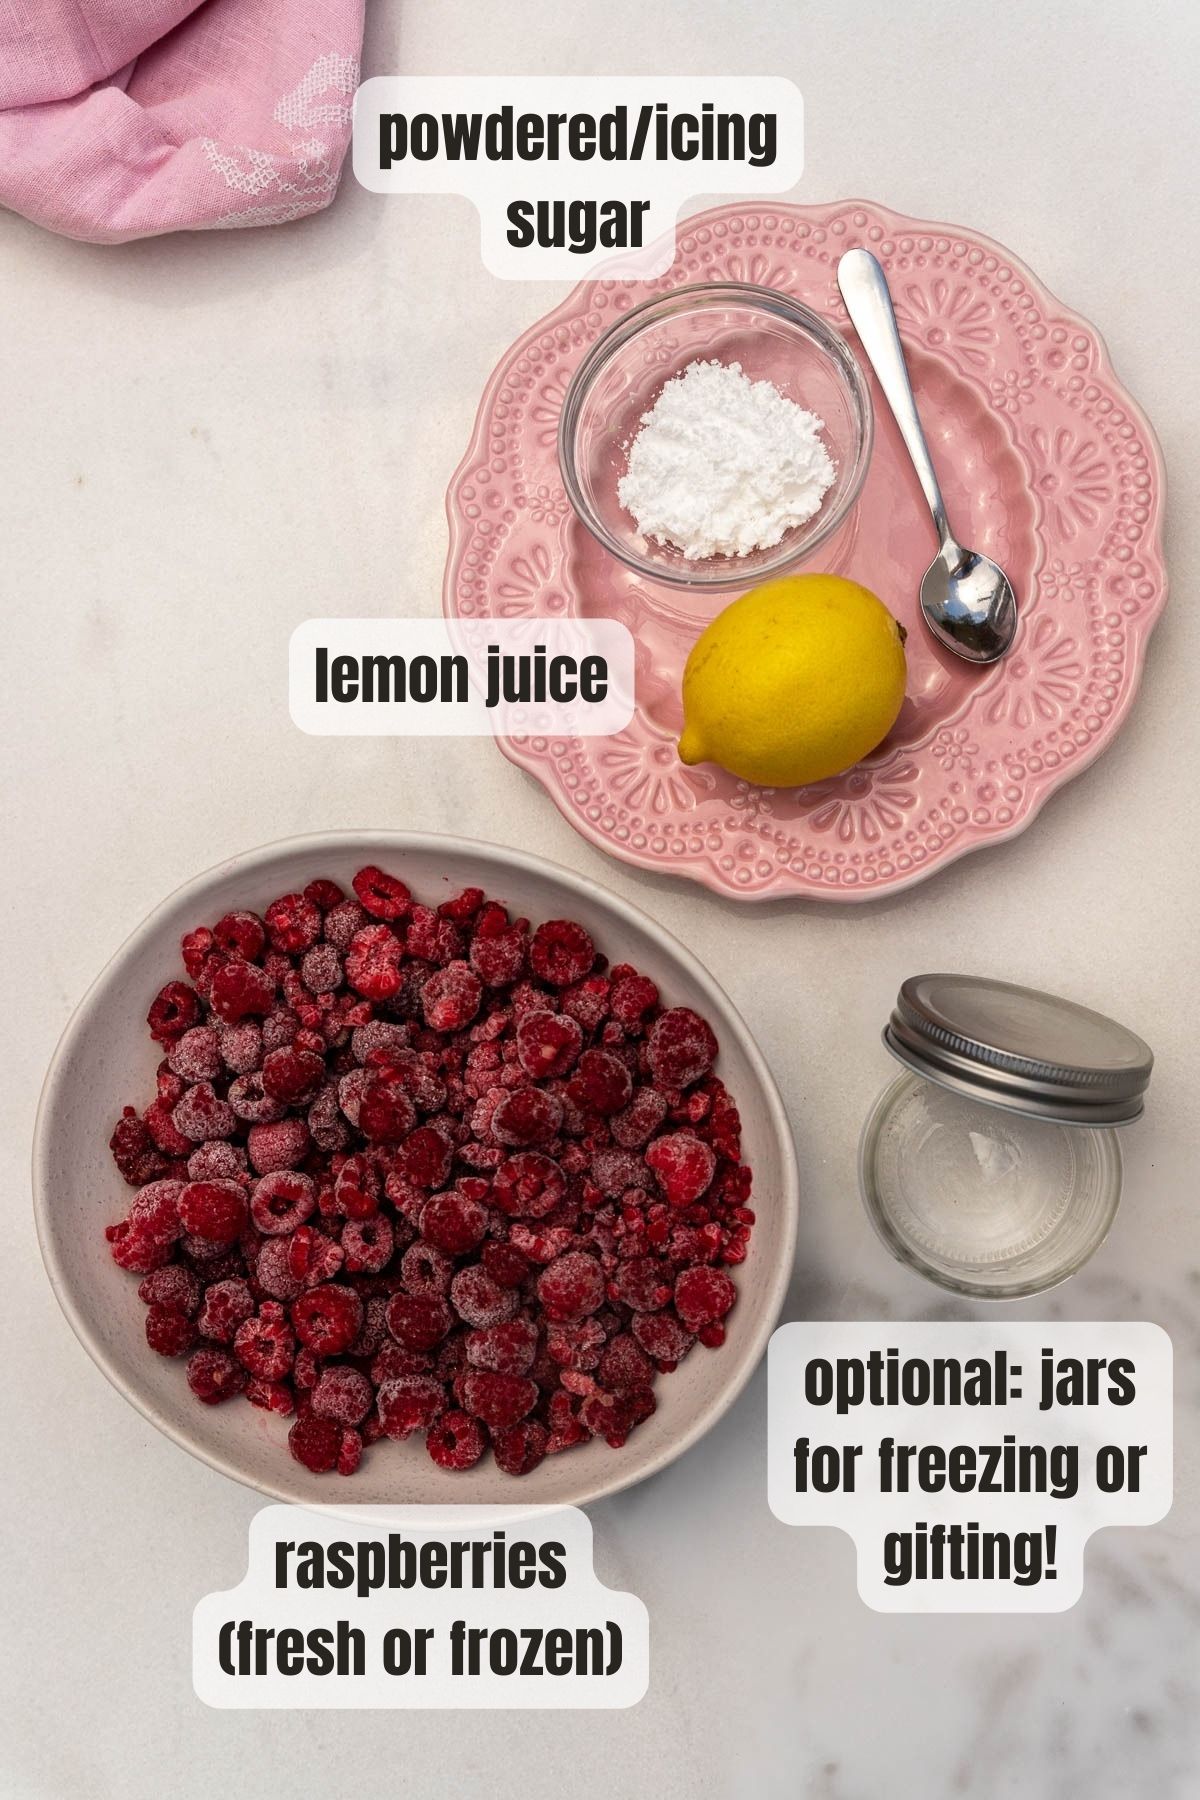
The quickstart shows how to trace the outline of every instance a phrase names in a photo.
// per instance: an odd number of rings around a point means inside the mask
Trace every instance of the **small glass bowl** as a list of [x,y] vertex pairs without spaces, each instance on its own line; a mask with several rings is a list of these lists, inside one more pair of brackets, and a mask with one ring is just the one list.
[[[656,583],[718,591],[747,588],[786,571],[808,556],[843,523],[859,495],[871,454],[873,417],[866,379],[844,339],[808,307],[780,291],[748,284],[715,283],[682,286],[623,315],[591,348],[570,383],[561,414],[558,439],[559,462],[566,492],[578,517],[599,542],[624,564]],[[695,360],[737,361],[752,380],[764,379],[825,422],[822,435],[837,470],[834,481],[814,516],[769,548],[742,556],[688,560],[678,548],[644,537],[619,501],[616,484],[626,471],[628,447],[663,385]]]

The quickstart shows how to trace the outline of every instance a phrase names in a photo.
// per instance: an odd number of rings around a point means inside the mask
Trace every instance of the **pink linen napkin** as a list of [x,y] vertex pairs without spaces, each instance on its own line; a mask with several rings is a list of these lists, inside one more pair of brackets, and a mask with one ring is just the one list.
[[365,0],[22,0],[0,0],[0,204],[60,234],[109,244],[172,231],[280,223],[316,211],[332,200],[349,140]]

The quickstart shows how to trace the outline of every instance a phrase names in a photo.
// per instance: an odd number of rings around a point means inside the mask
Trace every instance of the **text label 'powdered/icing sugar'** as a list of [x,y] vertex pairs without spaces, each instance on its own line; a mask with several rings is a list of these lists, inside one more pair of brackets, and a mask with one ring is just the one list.
[[1158,1325],[1141,1322],[972,1323],[789,1323],[775,1332],[769,1348],[768,1497],[772,1512],[786,1524],[837,1526],[855,1538],[859,1594],[872,1609],[894,1612],[1056,1612],[1070,1608],[1082,1594],[1086,1540],[1103,1525],[1152,1525],[1170,1509],[1172,1485],[1172,1356],[1170,1339]]
[[615,1709],[634,1705],[646,1694],[649,1678],[649,1617],[640,1598],[602,1586],[593,1572],[591,1524],[576,1508],[341,1506],[311,1509],[279,1505],[263,1508],[250,1523],[248,1573],[234,1590],[206,1595],[194,1609],[193,1682],[197,1696],[210,1706],[226,1709]]

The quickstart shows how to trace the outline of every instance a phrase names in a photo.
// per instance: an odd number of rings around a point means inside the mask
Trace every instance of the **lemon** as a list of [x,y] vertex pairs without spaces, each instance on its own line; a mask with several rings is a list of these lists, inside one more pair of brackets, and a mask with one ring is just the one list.
[[685,667],[682,692],[685,723],[678,750],[684,764],[712,761],[744,780],[774,788],[807,785],[846,770],[880,744],[897,718],[904,698],[906,667],[903,630],[876,596],[857,583],[832,575],[815,574],[781,578],[754,589],[727,606],[696,641]]

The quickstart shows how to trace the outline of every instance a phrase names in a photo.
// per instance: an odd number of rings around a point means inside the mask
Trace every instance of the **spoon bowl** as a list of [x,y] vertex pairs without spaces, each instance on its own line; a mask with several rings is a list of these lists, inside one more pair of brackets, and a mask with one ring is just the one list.
[[920,582],[920,603],[923,616],[934,638],[965,660],[986,664],[1003,657],[1013,641],[1017,623],[1017,601],[1007,577],[994,561],[976,552],[962,551],[956,544],[957,560],[942,547]]

